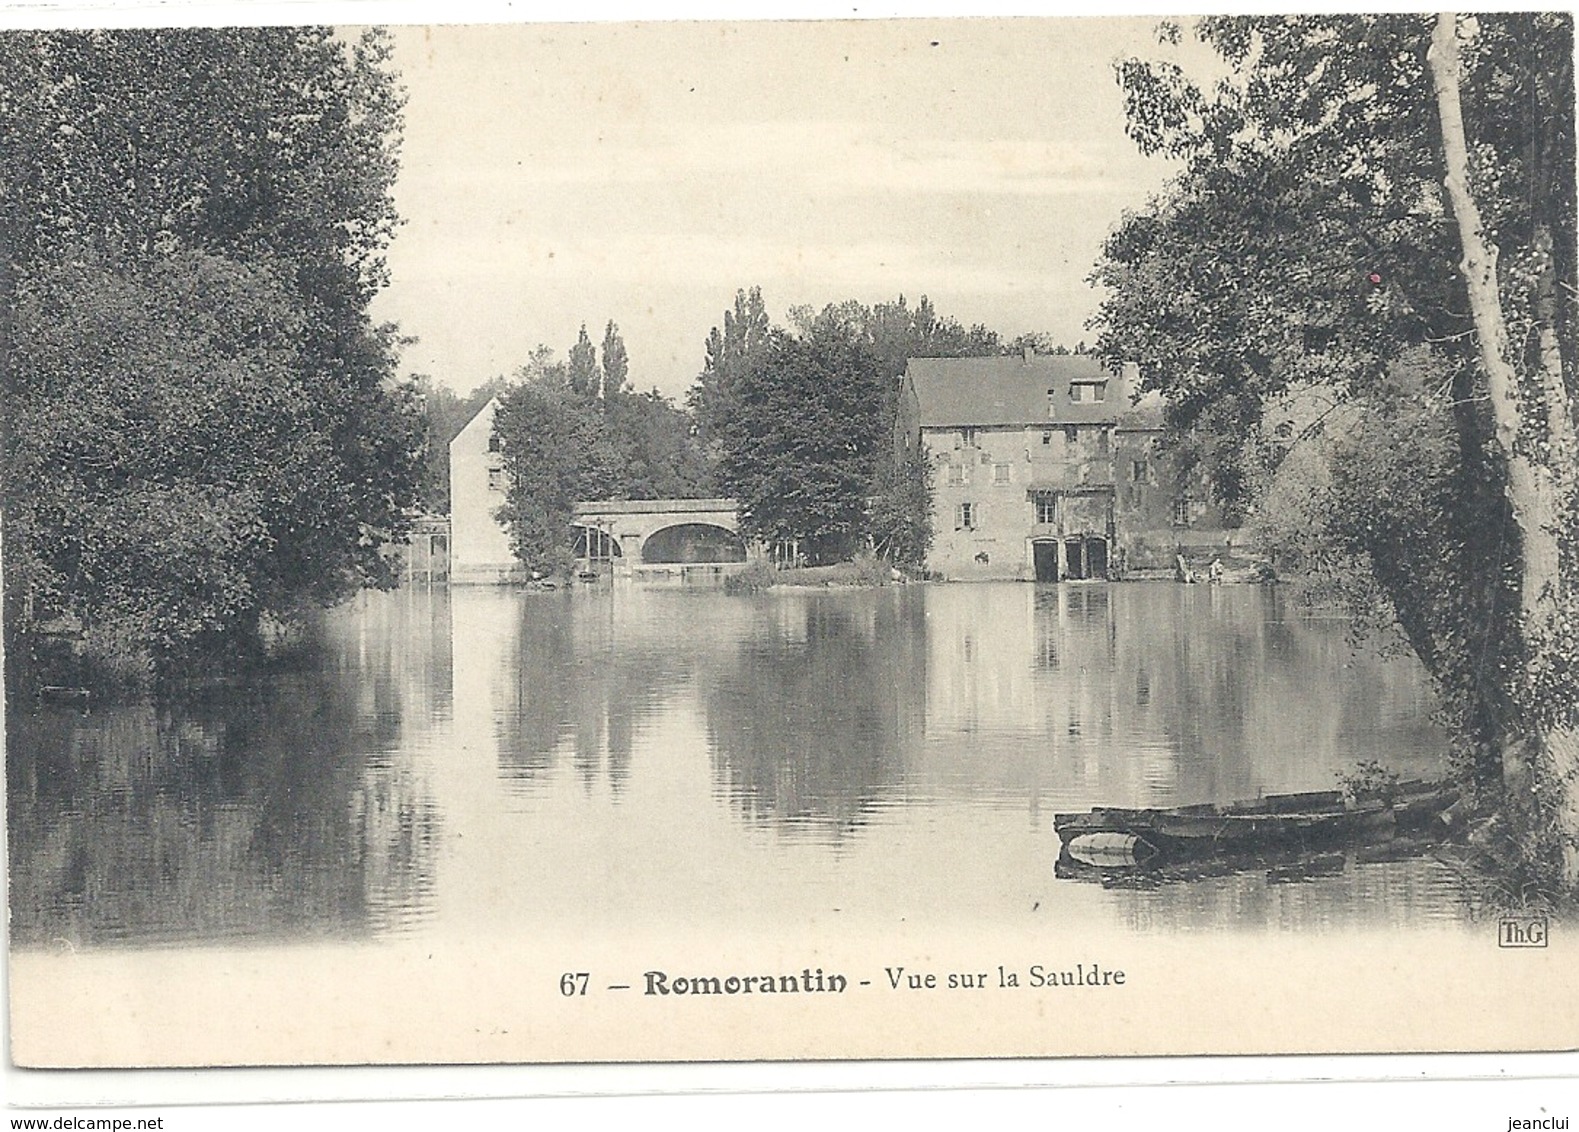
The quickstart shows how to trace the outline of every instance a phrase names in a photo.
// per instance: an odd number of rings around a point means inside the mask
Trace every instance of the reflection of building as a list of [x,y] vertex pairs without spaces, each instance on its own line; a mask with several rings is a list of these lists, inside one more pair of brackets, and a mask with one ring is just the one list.
[[1154,399],[1133,404],[1134,366],[1115,374],[1089,355],[1039,355],[1029,350],[1018,356],[910,359],[902,384],[899,426],[906,451],[919,443],[932,471],[934,544],[927,565],[948,578],[1018,578],[1042,581],[1105,577],[1119,567],[1115,557],[1150,565],[1159,544],[1164,561],[1171,559],[1173,528],[1189,526],[1200,518],[1178,494],[1158,444],[1162,434],[1161,408]]
[[507,486],[503,454],[493,423],[500,404],[496,397],[490,400],[450,443],[450,580],[455,583],[499,583],[521,578],[522,566],[512,553],[507,532],[495,514],[504,504]]
[[447,581],[449,569],[449,518],[441,515],[421,515],[414,519],[407,541],[395,549],[403,586],[430,585]]

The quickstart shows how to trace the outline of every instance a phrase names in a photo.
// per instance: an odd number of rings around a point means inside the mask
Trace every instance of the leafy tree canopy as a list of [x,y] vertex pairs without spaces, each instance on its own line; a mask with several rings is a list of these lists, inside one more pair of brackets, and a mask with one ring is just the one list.
[[518,558],[544,574],[564,573],[571,567],[571,520],[575,502],[586,500],[686,498],[709,495],[714,489],[710,470],[687,414],[655,390],[639,393],[627,389],[628,353],[616,325],[610,320],[605,331],[601,369],[584,325],[567,363],[558,361],[550,347],[539,346],[503,393],[495,427],[509,474],[507,501],[502,511]]
[[[1262,522],[1309,565],[1365,583],[1348,589],[1363,604],[1381,603],[1442,687],[1467,760],[1486,782],[1500,773],[1516,809],[1542,811],[1516,821],[1528,856],[1546,874],[1579,883],[1579,810],[1573,790],[1575,684],[1572,639],[1575,565],[1574,373],[1575,267],[1572,21],[1566,12],[1485,15],[1461,20],[1419,15],[1210,18],[1194,29],[1217,53],[1227,73],[1210,86],[1195,83],[1175,64],[1130,60],[1119,65],[1132,136],[1143,151],[1177,158],[1184,170],[1150,208],[1126,217],[1107,242],[1093,280],[1109,289],[1096,320],[1099,353],[1138,362],[1146,385],[1164,392],[1174,429],[1193,432],[1224,494],[1250,511],[1278,489],[1284,463],[1309,475],[1313,464],[1285,456],[1312,447],[1318,454],[1299,528],[1264,513]],[[1268,411],[1291,416],[1314,390],[1336,405],[1280,444],[1265,444]],[[1471,268],[1489,262],[1482,287]]]
[[882,436],[882,385],[874,379],[878,362],[866,345],[840,332],[836,324],[813,325],[803,337],[776,329],[733,386],[734,404],[728,419],[720,477],[727,491],[737,499],[743,531],[772,543],[797,543],[813,563],[837,561],[855,552],[866,531],[865,508]]
[[734,306],[707,340],[704,369],[690,398],[701,435],[707,438],[726,490],[740,498],[745,529],[772,542],[797,543],[811,558],[834,560],[869,542],[891,561],[915,569],[921,565],[931,541],[931,487],[924,463],[894,444],[900,380],[910,358],[980,356],[1005,350],[996,332],[939,315],[926,295],[913,307],[904,296],[871,306],[854,300],[788,311],[788,328],[772,327],[759,288],[738,291]]
[[382,252],[397,220],[388,194],[396,171],[401,99],[376,32],[348,45],[325,28],[8,33],[0,39],[0,232],[8,251],[1,275],[8,628],[39,602],[125,638],[128,648],[173,659],[220,633],[387,576],[378,547],[402,532],[415,499],[421,430],[413,399],[393,384],[396,340],[369,320],[366,304],[385,280]]

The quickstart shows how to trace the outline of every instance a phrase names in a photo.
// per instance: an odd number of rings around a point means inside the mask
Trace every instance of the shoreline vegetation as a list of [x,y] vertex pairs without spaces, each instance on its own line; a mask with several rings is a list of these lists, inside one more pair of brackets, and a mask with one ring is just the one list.
[[844,562],[818,566],[780,567],[761,559],[748,564],[744,570],[726,576],[723,589],[729,594],[758,593],[773,589],[868,588],[922,579],[909,577],[878,556],[867,553]]

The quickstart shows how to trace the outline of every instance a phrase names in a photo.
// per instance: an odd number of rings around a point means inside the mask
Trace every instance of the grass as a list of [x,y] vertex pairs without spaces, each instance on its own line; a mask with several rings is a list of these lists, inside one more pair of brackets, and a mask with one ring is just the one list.
[[776,586],[831,588],[861,588],[888,585],[893,579],[893,571],[887,561],[869,552],[864,552],[850,561],[823,566],[777,569],[771,563],[761,560],[750,563],[746,569],[725,578],[725,590],[732,593],[757,593]]

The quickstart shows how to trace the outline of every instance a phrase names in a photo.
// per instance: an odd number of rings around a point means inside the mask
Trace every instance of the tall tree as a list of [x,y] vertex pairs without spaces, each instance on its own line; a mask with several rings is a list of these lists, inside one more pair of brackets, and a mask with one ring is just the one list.
[[[725,312],[722,330],[715,327],[707,339],[705,368],[689,398],[710,456],[718,462],[724,485],[749,483],[749,490],[760,490],[775,480],[762,466],[761,440],[771,433],[776,443],[785,440],[783,419],[760,403],[765,396],[782,406],[792,403],[782,386],[785,373],[837,373],[848,388],[833,391],[809,389],[799,393],[810,419],[819,419],[821,401],[842,396],[862,405],[861,415],[846,424],[866,431],[859,441],[840,433],[853,447],[823,449],[798,444],[803,457],[832,461],[823,478],[793,473],[802,504],[780,514],[763,499],[753,506],[759,515],[775,514],[773,538],[810,538],[806,531],[825,524],[813,511],[810,492],[818,485],[837,494],[826,502],[829,514],[838,513],[853,495],[840,496],[854,451],[865,464],[862,510],[829,539],[811,538],[825,557],[840,547],[847,554],[867,540],[893,562],[912,568],[920,565],[930,544],[931,487],[926,467],[894,446],[900,380],[911,357],[990,355],[1003,349],[997,334],[980,325],[965,327],[953,318],[941,317],[925,295],[913,308],[904,296],[872,307],[853,299],[816,308],[802,305],[789,311],[790,330],[774,329],[770,323],[758,289],[737,292],[734,310]],[[793,340],[805,347],[799,353],[785,344]]]
[[553,351],[540,345],[516,375],[519,383],[504,390],[495,427],[509,473],[510,488],[502,511],[516,553],[526,565],[545,574],[563,573],[571,567],[573,505],[579,501],[699,497],[713,491],[712,474],[687,414],[657,392],[634,393],[625,388],[628,360],[616,326],[611,320],[605,335],[602,397],[596,396],[598,386],[572,377],[592,348],[583,328],[568,365],[555,360]]
[[509,474],[506,502],[501,510],[517,557],[528,566],[545,574],[567,573],[572,561],[571,519],[577,501],[611,498],[621,472],[621,462],[598,404],[567,386],[556,389],[524,383],[504,396],[494,423]]
[[722,329],[713,327],[705,344],[704,368],[688,395],[688,404],[704,442],[716,457],[720,438],[727,430],[735,401],[734,386],[767,344],[771,327],[760,287],[737,291],[732,309],[724,313]]
[[[1554,229],[1564,228],[1570,243],[1574,235],[1571,22],[1567,26],[1568,82],[1555,84],[1566,103],[1536,105],[1534,113],[1548,119],[1525,131],[1528,223],[1526,261],[1509,281],[1512,303],[1533,315],[1534,346],[1516,350],[1510,344],[1494,233],[1487,230],[1471,179],[1469,149],[1462,107],[1458,17],[1445,12],[1437,17],[1428,56],[1440,118],[1447,194],[1458,231],[1464,278],[1492,412],[1495,446],[1506,469],[1506,498],[1519,535],[1521,627],[1535,687],[1515,701],[1521,735],[1503,747],[1503,769],[1519,834],[1538,854],[1555,853],[1558,872],[1569,889],[1579,889],[1579,704],[1572,670],[1579,643],[1579,565],[1574,518],[1579,515],[1579,447],[1575,439],[1574,402],[1567,376],[1573,365],[1572,321],[1559,319]],[[1533,101],[1539,99],[1538,78],[1524,66],[1521,78]],[[1543,844],[1543,820],[1552,823],[1552,845]],[[1554,127],[1548,116],[1560,117],[1567,109],[1568,128]],[[1566,162],[1563,172],[1547,171],[1549,162]],[[1566,200],[1550,200],[1554,189],[1566,192]]]
[[[1148,382],[1166,393],[1173,425],[1217,435],[1223,464],[1248,468],[1266,405],[1319,386],[1346,403],[1345,434],[1327,439],[1321,539],[1367,579],[1441,689],[1466,761],[1486,789],[1500,789],[1510,827],[1533,871],[1571,890],[1579,885],[1579,794],[1574,731],[1579,704],[1574,575],[1579,508],[1575,485],[1573,344],[1575,263],[1572,20],[1566,13],[1519,13],[1460,20],[1411,15],[1205,19],[1197,27],[1230,72],[1207,91],[1174,66],[1130,61],[1120,66],[1133,136],[1144,151],[1172,155],[1185,169],[1161,200],[1125,221],[1107,244],[1095,278],[1111,289],[1099,316],[1101,353],[1139,361]],[[1256,476],[1220,476],[1227,491],[1253,492]]]
[[567,377],[570,390],[580,396],[597,397],[602,384],[602,375],[598,366],[596,350],[589,338],[584,322],[580,328],[577,341],[570,349],[568,356]]
[[628,353],[616,324],[611,319],[606,326],[602,349],[602,395],[605,400],[611,400],[626,389],[628,374]]
[[870,307],[853,300],[827,305],[820,313],[804,307],[792,310],[789,317],[803,335],[845,339],[870,354],[874,367],[866,379],[874,383],[879,406],[865,531],[877,552],[897,565],[913,570],[921,568],[933,537],[931,525],[932,489],[930,470],[918,451],[896,444],[900,383],[910,358],[988,356],[1002,351],[999,335],[979,324],[967,328],[952,317],[940,316],[925,294],[913,308],[902,294],[894,300]]
[[[6,253],[0,280],[3,342],[7,625],[36,597],[99,626],[160,627],[139,644],[165,656],[305,600],[327,600],[388,576],[379,547],[402,532],[415,501],[422,427],[414,398],[394,383],[394,332],[371,322],[367,304],[386,279],[382,252],[397,222],[389,193],[397,166],[401,97],[387,66],[388,46],[376,32],[348,45],[327,28],[10,33],[0,43],[0,232]],[[158,514],[146,501],[169,489],[194,498],[223,493],[214,521],[144,526],[145,542],[98,541],[91,570],[78,553],[97,513]],[[193,572],[181,583],[136,564],[165,546]],[[207,429],[234,434],[251,464],[202,439]],[[71,418],[92,405],[91,450],[72,438]],[[293,440],[269,447],[270,413],[291,424]],[[192,587],[226,595],[197,613],[185,601]],[[309,451],[313,473],[294,474]]]
[[773,543],[796,542],[813,563],[836,561],[854,552],[866,536],[866,500],[881,439],[881,387],[874,378],[877,363],[867,348],[828,323],[801,337],[775,330],[731,388],[732,406],[726,421],[720,477],[725,490],[737,499],[743,531]]

